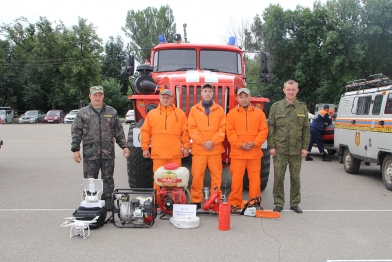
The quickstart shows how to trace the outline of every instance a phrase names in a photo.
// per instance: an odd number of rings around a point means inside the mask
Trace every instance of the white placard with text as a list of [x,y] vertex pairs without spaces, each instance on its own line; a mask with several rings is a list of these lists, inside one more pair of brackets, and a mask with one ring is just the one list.
[[195,217],[196,215],[196,205],[186,204],[174,204],[173,207],[173,217],[180,216],[186,216]]

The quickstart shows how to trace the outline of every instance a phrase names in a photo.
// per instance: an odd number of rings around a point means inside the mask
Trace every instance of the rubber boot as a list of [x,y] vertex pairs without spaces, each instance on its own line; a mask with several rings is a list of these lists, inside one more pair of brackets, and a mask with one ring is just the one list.
[[305,161],[313,161],[313,158],[311,157],[310,156],[309,152],[305,158]]
[[330,162],[332,159],[328,156],[326,152],[325,151],[322,155],[322,161],[325,161]]

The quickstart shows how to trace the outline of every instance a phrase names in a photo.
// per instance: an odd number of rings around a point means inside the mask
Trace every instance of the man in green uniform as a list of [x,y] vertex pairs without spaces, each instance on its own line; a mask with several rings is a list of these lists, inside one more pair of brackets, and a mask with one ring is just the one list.
[[269,150],[274,162],[274,185],[273,192],[275,208],[273,210],[279,212],[282,210],[285,202],[284,193],[284,182],[287,165],[289,166],[290,180],[290,209],[298,213],[302,213],[302,210],[298,206],[301,200],[300,187],[300,174],[302,158],[307,157],[307,148],[310,138],[310,134],[309,123],[307,117],[307,108],[295,98],[299,90],[298,83],[293,80],[288,80],[284,85],[283,91],[285,94],[285,99],[279,101],[273,104],[270,110],[268,121],[268,130],[269,128],[268,143]]

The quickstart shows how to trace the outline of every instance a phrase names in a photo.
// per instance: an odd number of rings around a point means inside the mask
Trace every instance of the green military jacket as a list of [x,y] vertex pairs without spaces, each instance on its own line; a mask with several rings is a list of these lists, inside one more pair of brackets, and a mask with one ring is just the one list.
[[276,149],[278,154],[287,154],[292,155],[301,154],[301,149],[307,150],[310,140],[310,130],[307,116],[308,114],[306,107],[295,99],[293,104],[290,104],[284,99],[273,104],[270,110],[268,121],[268,126],[269,132],[267,142],[268,140],[268,148],[272,149]]
[[82,141],[83,147],[83,157],[85,160],[106,159],[115,159],[115,142],[123,149],[127,147],[127,144],[123,128],[118,116],[116,109],[103,103],[102,109],[99,114],[90,104],[87,106],[80,109],[73,122],[71,129],[72,137],[71,148],[71,152],[80,151],[80,144]]

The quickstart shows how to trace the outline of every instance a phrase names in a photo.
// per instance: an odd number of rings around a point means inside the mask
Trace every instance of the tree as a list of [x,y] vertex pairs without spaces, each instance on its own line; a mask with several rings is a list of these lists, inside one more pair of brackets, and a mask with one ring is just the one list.
[[[101,84],[100,74],[101,72],[100,56],[103,49],[101,45],[101,40],[96,33],[96,30],[93,24],[88,24],[87,20],[79,17],[78,25],[72,26],[71,30],[66,30],[64,33],[65,44],[63,48],[67,50],[66,55],[67,62],[62,65],[60,70],[65,75],[65,86],[69,88],[69,92],[76,96],[72,98],[72,107],[79,107],[89,102],[88,100],[89,88],[92,86]],[[67,94],[60,99],[64,102],[63,106],[70,106],[69,101],[66,100]]]
[[106,44],[104,48],[105,54],[102,58],[102,78],[103,80],[111,78],[117,79],[121,83],[122,89],[121,87],[121,92],[126,95],[128,88],[128,82],[126,78],[120,75],[121,71],[121,66],[123,65],[125,56],[126,56],[126,52],[124,47],[124,43],[120,35],[115,38],[111,36]]
[[102,85],[104,89],[104,102],[109,105],[115,107],[118,112],[119,115],[122,116],[128,111],[130,103],[128,100],[127,96],[124,95],[121,90],[122,86],[119,80],[112,78],[108,78],[110,79],[103,80]]
[[173,12],[168,4],[164,6],[161,6],[159,10],[153,7],[148,7],[144,10],[135,12],[134,10],[129,10],[127,13],[125,27],[121,27],[126,36],[131,38],[131,42],[127,45],[127,50],[134,53],[136,61],[140,63],[150,59],[150,51],[153,46],[157,44],[159,35],[165,35],[167,40],[168,41],[173,42],[173,37],[176,31],[176,25],[174,22]]
[[4,87],[6,90],[5,94],[7,98],[5,102],[6,104],[15,108],[19,111],[25,111],[28,107],[24,100],[24,96],[23,91],[28,81],[28,74],[26,74],[27,63],[29,60],[29,56],[34,47],[36,40],[36,32],[35,25],[28,23],[27,18],[21,17],[15,20],[14,24],[7,24],[0,27],[2,33],[6,38],[5,43],[3,46],[5,53],[4,77],[7,79]]
[[58,25],[53,26],[46,18],[40,17],[39,21],[35,24],[36,30],[36,40],[34,43],[32,51],[29,54],[29,61],[27,65],[25,73],[28,75],[28,80],[24,94],[24,101],[34,108],[49,109],[56,109],[60,101],[59,96],[64,90],[64,76],[61,74],[60,69],[61,63],[64,61],[65,55],[61,47],[62,45],[62,33],[64,29],[64,25],[61,23]]

